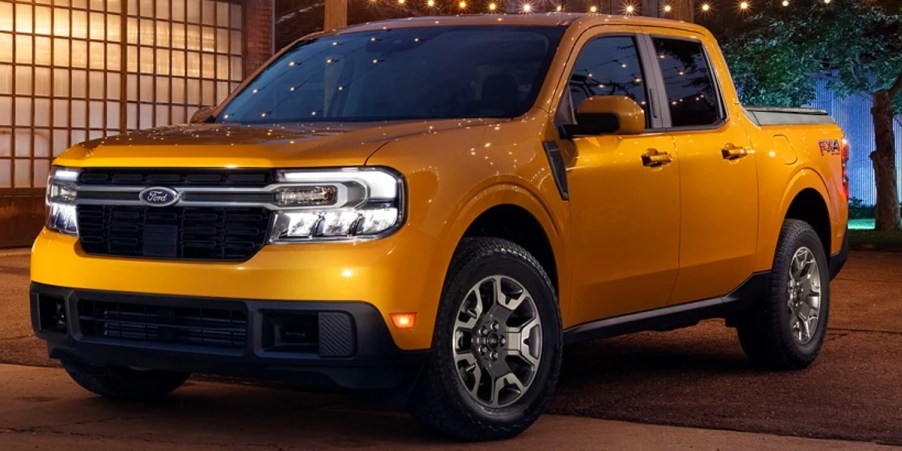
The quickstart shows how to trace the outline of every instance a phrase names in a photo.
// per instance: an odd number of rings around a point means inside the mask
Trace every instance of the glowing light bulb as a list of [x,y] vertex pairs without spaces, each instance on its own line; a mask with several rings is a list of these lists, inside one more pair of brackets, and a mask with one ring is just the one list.
[[749,6],[749,3],[746,1],[742,1],[739,5],[740,10],[748,10]]
[[664,12],[668,13],[671,12],[672,8],[670,5],[664,5]]
[[531,5],[527,3],[522,5],[522,10],[524,13],[528,13],[531,12]]
[[488,5],[488,9],[491,11],[495,11],[497,9],[497,5],[495,3],[491,3]]
[[635,7],[632,5],[627,5],[625,9],[627,15],[630,15],[634,13],[635,11]]
[[702,11],[706,12],[710,11],[711,8],[709,4],[707,3],[703,3],[701,7]]
[[430,8],[435,6],[435,1],[433,0],[427,0],[427,6],[430,7]]
[[789,6],[790,2],[787,0],[783,0],[782,2],[782,6],[787,7]]
[[831,0],[824,0],[825,5],[826,4],[830,4]]
[[458,5],[459,7],[459,9],[466,9],[467,5],[466,1],[460,1]]
[[598,9],[596,5],[595,7],[594,5],[590,7],[589,10],[590,13],[596,13]]
[[556,11],[559,12],[563,11],[562,10],[562,5],[557,5],[556,7]]
[[398,4],[403,5],[405,4],[406,0],[397,0],[398,2]]

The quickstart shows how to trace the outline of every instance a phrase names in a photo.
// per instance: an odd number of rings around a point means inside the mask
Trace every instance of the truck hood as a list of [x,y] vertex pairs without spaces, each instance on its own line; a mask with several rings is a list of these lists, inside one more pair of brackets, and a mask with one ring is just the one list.
[[363,165],[369,157],[385,143],[409,136],[439,133],[446,130],[498,122],[503,120],[454,119],[448,120],[414,121],[374,123],[334,123],[257,125],[194,124],[162,127],[93,140],[74,146],[56,159],[56,165],[77,167],[315,167]]

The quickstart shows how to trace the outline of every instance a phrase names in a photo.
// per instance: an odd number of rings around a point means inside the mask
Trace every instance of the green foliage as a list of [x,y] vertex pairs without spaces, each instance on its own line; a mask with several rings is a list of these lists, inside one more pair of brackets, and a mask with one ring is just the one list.
[[[778,1],[771,0],[743,22],[738,33],[731,35],[726,30],[722,37],[726,56],[745,103],[796,106],[813,100],[815,76],[828,76],[830,87],[842,95],[861,92],[869,94],[889,87],[902,71],[902,8],[899,0],[888,0],[873,2],[866,0],[834,0],[825,5],[822,0],[795,0],[787,7],[781,7]],[[895,99],[896,110],[902,113],[902,94]]]
[[849,220],[860,219],[871,219],[875,217],[875,205],[871,205],[865,204],[863,200],[854,197],[849,200]]

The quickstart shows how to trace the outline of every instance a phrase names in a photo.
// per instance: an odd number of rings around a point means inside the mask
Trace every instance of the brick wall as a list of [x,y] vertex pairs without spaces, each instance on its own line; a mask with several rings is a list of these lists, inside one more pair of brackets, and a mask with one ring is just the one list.
[[245,55],[244,61],[245,69],[245,76],[249,75],[266,61],[273,53],[273,15],[274,11],[273,0],[245,0],[244,17]]

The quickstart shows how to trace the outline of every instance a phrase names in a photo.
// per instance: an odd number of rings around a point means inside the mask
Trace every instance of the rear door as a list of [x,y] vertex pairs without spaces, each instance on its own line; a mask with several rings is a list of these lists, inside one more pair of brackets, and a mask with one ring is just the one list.
[[667,104],[664,120],[673,138],[680,165],[680,233],[679,272],[670,303],[677,304],[715,297],[729,293],[751,275],[756,254],[758,215],[758,193],[755,155],[748,137],[740,122],[730,116],[718,83],[718,77],[729,77],[726,73],[718,74],[704,43],[691,33],[668,30],[666,37],[652,33],[651,38]]

